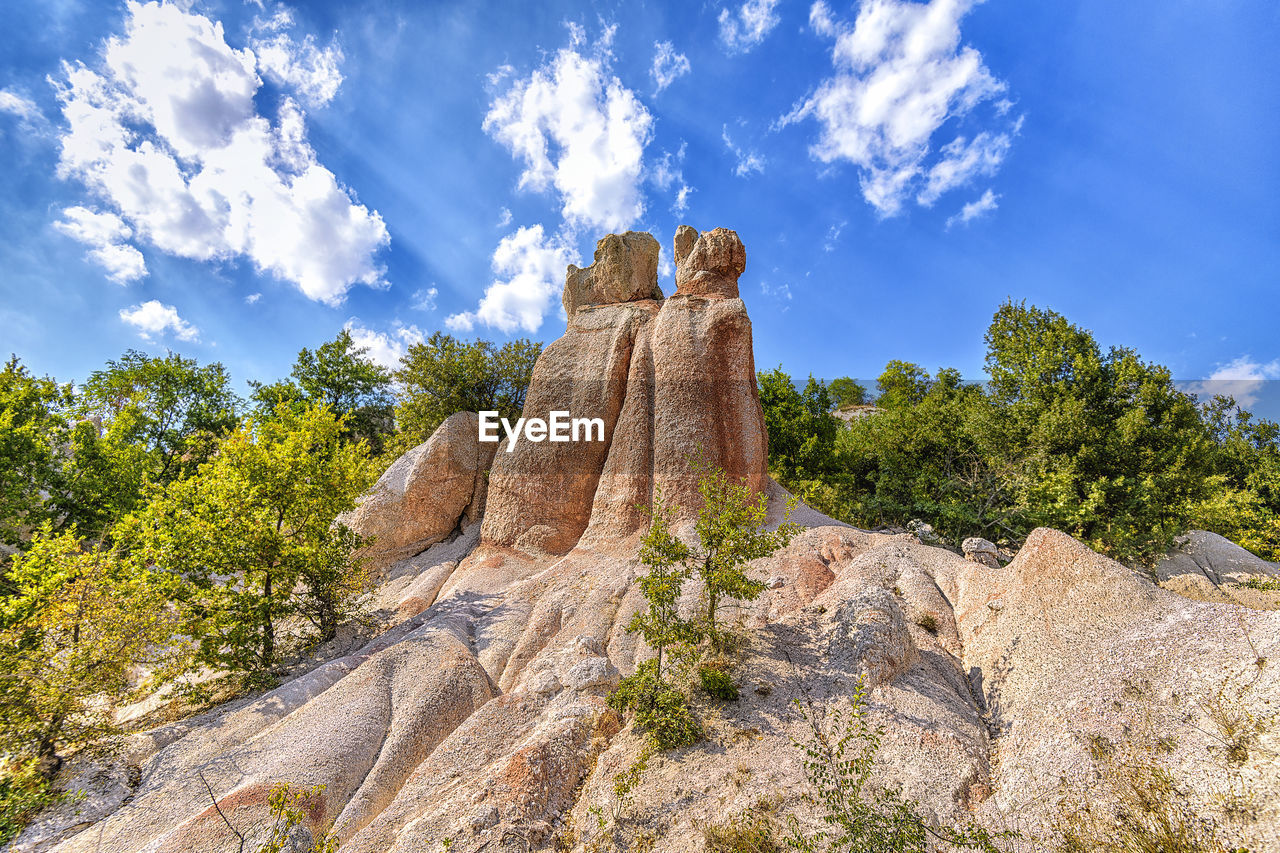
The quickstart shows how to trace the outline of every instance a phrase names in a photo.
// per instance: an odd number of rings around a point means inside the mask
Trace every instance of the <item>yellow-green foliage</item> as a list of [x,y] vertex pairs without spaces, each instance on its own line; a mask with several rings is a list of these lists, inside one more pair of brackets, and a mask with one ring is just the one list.
[[0,767],[0,844],[6,843],[19,834],[34,814],[41,809],[62,800],[61,795],[54,791],[49,780],[40,770],[40,762],[33,757],[9,762],[6,766]]
[[0,752],[18,760],[39,759],[46,772],[55,768],[62,747],[87,743],[115,730],[111,714],[115,705],[149,686],[130,684],[130,673],[138,665],[150,665],[157,678],[169,673],[166,666],[180,657],[181,648],[172,642],[177,623],[176,612],[167,604],[175,579],[110,549],[84,544],[72,533],[53,534],[47,527],[32,540],[29,550],[15,559],[10,573],[15,594],[0,600]]
[[[296,790],[285,784],[276,784],[270,789],[268,802],[272,821],[267,841],[259,847],[257,853],[281,853],[295,849],[290,843],[293,830],[301,824],[310,822],[310,813],[322,811],[324,785],[317,785],[305,790]],[[338,838],[327,832],[321,832],[305,853],[335,853],[339,847]]]
[[334,522],[339,513],[352,508],[371,478],[364,445],[342,441],[342,423],[325,408],[295,409],[282,403],[273,417],[249,419],[223,441],[218,454],[190,478],[172,483],[118,527],[118,537],[155,564],[188,582],[187,611],[190,632],[200,639],[200,660],[217,668],[241,673],[252,683],[268,682],[281,654],[276,635],[281,620],[295,615],[312,623],[317,640],[330,639],[365,585],[365,576],[352,554],[361,541],[348,527]]

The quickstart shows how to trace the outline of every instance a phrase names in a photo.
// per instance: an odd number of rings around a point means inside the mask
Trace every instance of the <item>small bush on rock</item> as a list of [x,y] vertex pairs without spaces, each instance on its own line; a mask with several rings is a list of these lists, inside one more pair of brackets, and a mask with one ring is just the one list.
[[702,737],[702,728],[683,694],[660,679],[655,660],[641,662],[634,674],[623,679],[608,700],[610,707],[623,712],[632,712],[638,729],[644,733],[652,746],[660,750],[674,749],[696,743]]
[[698,668],[701,686],[704,692],[713,698],[723,701],[736,701],[739,697],[739,691],[730,675],[722,669],[709,665],[703,665]]
[[777,835],[777,829],[773,814],[777,804],[776,800],[764,800],[753,807],[731,816],[723,822],[710,823],[704,826],[703,833],[708,853],[779,853],[783,849]]
[[851,709],[847,714],[837,708],[828,712],[830,723],[825,726],[811,707],[797,700],[797,704],[810,736],[806,742],[792,741],[803,753],[803,767],[825,828],[811,835],[803,834],[795,817],[790,815],[788,834],[784,840],[788,848],[806,853],[877,853],[881,851],[902,851],[906,853],[928,853],[943,844],[955,849],[1000,853],[994,840],[1012,836],[1008,833],[992,834],[973,823],[964,829],[932,828],[916,810],[916,803],[903,798],[896,788],[871,792],[868,785],[884,729],[872,726],[868,718],[866,689],[860,678]]

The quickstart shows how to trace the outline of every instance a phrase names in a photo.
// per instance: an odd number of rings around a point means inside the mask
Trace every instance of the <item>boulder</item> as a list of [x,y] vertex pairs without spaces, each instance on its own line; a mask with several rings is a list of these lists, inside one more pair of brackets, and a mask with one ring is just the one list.
[[1156,564],[1155,573],[1159,586],[1194,600],[1241,604],[1258,609],[1280,609],[1280,594],[1239,585],[1252,578],[1265,579],[1280,577],[1280,565],[1266,561],[1220,535],[1205,531],[1194,530],[1176,538],[1173,548]]
[[405,453],[390,466],[356,508],[340,518],[359,535],[373,537],[373,542],[362,551],[369,568],[375,573],[398,561],[415,555],[450,535],[461,523],[472,524],[482,511],[486,492],[486,474],[498,444],[478,441],[478,415],[471,412],[458,412],[446,419],[426,442]]
[[977,537],[965,538],[962,544],[962,550],[966,559],[992,568],[999,568],[998,547],[988,540]]
[[658,242],[651,234],[644,232],[627,232],[621,235],[611,234],[598,241],[594,256],[594,263],[585,269],[569,264],[562,300],[567,317],[572,318],[579,307],[595,305],[614,304],[647,299],[661,300],[664,296],[657,282],[657,271],[660,249]]
[[739,296],[738,279],[746,269],[745,249],[736,232],[726,228],[717,228],[702,234],[688,226],[681,226],[676,235],[675,246],[677,294],[688,296],[696,295],[735,298]]

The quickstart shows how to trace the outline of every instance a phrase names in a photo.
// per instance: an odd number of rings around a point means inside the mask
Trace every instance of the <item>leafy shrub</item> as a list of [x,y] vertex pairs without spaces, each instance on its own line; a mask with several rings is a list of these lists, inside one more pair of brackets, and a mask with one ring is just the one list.
[[716,699],[723,701],[736,701],[739,697],[739,690],[730,675],[722,669],[712,665],[702,665],[698,669],[701,686],[704,692]]
[[973,824],[961,830],[951,828],[933,829],[917,811],[915,803],[903,798],[898,790],[889,788],[871,793],[869,783],[884,729],[870,725],[867,709],[867,691],[861,679],[853,697],[853,707],[847,714],[837,708],[829,711],[829,725],[824,725],[812,708],[797,699],[796,703],[810,735],[806,742],[792,741],[803,753],[803,769],[811,786],[824,828],[809,837],[802,833],[795,816],[789,816],[788,835],[783,839],[789,848],[806,853],[875,853],[892,850],[907,853],[930,853],[940,841],[954,848],[999,853],[995,839],[1013,837],[1010,833],[993,834]]
[[19,762],[13,762],[7,767],[0,771],[0,844],[4,844],[16,837],[39,810],[60,801],[63,797],[54,790],[49,781],[39,768],[39,762],[35,759],[27,759]]
[[635,673],[621,680],[619,686],[607,699],[609,706],[621,712],[633,711],[637,728],[644,733],[654,748],[661,750],[673,749],[693,744],[702,737],[702,728],[684,696],[681,692],[660,679],[655,660],[640,663]]

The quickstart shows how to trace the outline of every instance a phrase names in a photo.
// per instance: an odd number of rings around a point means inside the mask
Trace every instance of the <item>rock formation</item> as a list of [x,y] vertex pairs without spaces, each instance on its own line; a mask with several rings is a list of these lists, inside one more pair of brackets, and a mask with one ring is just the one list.
[[645,516],[637,507],[649,504],[656,488],[672,503],[683,508],[693,507],[697,492],[690,461],[698,453],[759,492],[767,480],[766,434],[756,386],[750,323],[736,283],[745,266],[745,251],[735,231],[716,229],[703,235],[683,225],[676,238],[677,292],[663,302],[656,278],[659,246],[648,234],[610,235],[599,242],[592,267],[569,267],[564,299],[569,324],[564,336],[549,346],[538,360],[526,401],[525,417],[547,418],[553,409],[604,421],[604,442],[551,444],[523,442],[494,459],[482,544],[509,547],[533,556],[566,553],[585,536],[597,548],[622,543],[644,526]]
[[[1193,801],[1220,815],[1253,850],[1280,850],[1280,749],[1274,724],[1226,757],[1217,719],[1273,720],[1279,681],[1280,614],[1177,596],[1056,531],[1038,529],[1009,564],[976,562],[912,536],[858,531],[801,506],[790,517],[808,528],[783,549],[749,567],[769,588],[754,602],[726,614],[751,630],[733,673],[742,698],[707,709],[707,740],[654,758],[624,802],[613,781],[636,760],[642,742],[602,700],[649,653],[624,626],[641,604],[637,540],[645,504],[659,491],[687,517],[696,507],[689,457],[696,451],[768,495],[774,524],[788,495],[767,477],[765,432],[754,380],[750,324],[737,289],[746,254],[734,231],[680,229],[675,239],[677,289],[664,301],[656,283],[657,243],[636,233],[602,239],[592,267],[569,270],[565,295],[568,329],[538,360],[525,407],[528,418],[557,410],[604,420],[604,442],[522,442],[491,457],[474,442],[475,415],[455,415],[426,443],[395,464],[356,513],[357,527],[376,533],[385,565],[374,600],[387,626],[363,648],[315,667],[272,690],[125,739],[116,752],[69,762],[66,778],[104,778],[79,813],[70,805],[45,813],[13,849],[118,853],[238,850],[229,822],[244,831],[251,850],[263,839],[270,785],[326,786],[297,839],[332,828],[346,853],[438,853],[448,838],[455,853],[636,849],[702,852],[704,828],[763,801],[816,827],[795,738],[806,739],[796,700],[817,711],[847,706],[859,679],[871,690],[869,714],[886,729],[874,782],[899,786],[931,820],[1018,829],[1025,837],[1010,849],[1045,850],[1057,803],[1081,785],[1104,806],[1096,756],[1153,723],[1170,736],[1162,754]],[[1242,778],[1252,798],[1248,816],[1228,817],[1220,805]],[[700,590],[690,582],[685,606],[694,607]]]
[[342,518],[357,533],[374,538],[363,554],[371,571],[377,572],[386,566],[419,553],[445,538],[461,525],[473,524],[483,511],[487,486],[486,474],[498,445],[494,443],[483,443],[478,440],[478,417],[476,413],[459,412],[446,419],[428,441],[407,452],[388,468],[359,506]]

